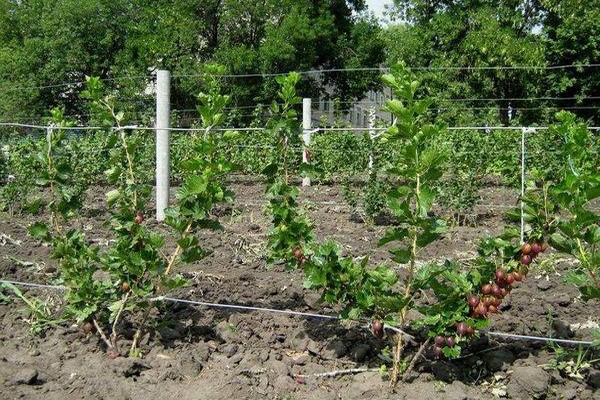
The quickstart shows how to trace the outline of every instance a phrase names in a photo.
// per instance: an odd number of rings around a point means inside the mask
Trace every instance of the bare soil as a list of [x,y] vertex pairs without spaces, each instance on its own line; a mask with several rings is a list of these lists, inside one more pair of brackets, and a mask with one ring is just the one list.
[[[426,350],[408,380],[392,389],[378,370],[391,343],[374,337],[362,324],[260,311],[247,311],[170,302],[161,303],[153,310],[151,328],[141,341],[143,359],[109,358],[97,335],[84,333],[81,328],[63,323],[31,336],[23,302],[10,294],[10,301],[0,301],[0,399],[263,399],[487,399],[500,396],[516,399],[600,399],[600,371],[598,363],[582,370],[580,380],[542,367],[556,356],[545,343],[501,338],[484,333],[458,360],[439,360]],[[277,267],[268,268],[263,257],[269,222],[265,212],[264,186],[258,182],[241,180],[230,184],[237,196],[233,205],[219,210],[224,232],[203,232],[200,239],[212,253],[202,261],[180,270],[192,284],[170,295],[180,299],[334,315],[337,310],[318,302],[318,294],[304,290],[302,271],[286,271]],[[572,261],[563,259],[536,265],[526,280],[512,291],[488,331],[591,341],[590,328],[600,323],[599,302],[582,302],[576,289],[563,283],[561,274],[572,265]],[[376,246],[386,227],[362,222],[346,204],[338,186],[315,186],[301,189],[302,204],[313,222],[318,239],[330,237],[343,244],[348,254],[359,256],[369,254],[374,265],[389,258],[386,249]],[[27,236],[27,225],[45,216],[28,217],[0,215],[0,279],[49,284],[56,276],[56,266],[46,246]],[[451,259],[466,260],[474,256],[475,242],[486,234],[498,234],[507,222],[503,216],[506,208],[515,205],[516,192],[493,185],[484,190],[468,226],[456,226],[422,254],[423,261]],[[92,188],[79,222],[90,240],[104,246],[111,237],[105,226],[104,187]],[[22,288],[25,295],[43,299],[53,311],[61,306],[61,293],[55,290]],[[125,350],[132,339],[133,326],[123,326],[121,344]],[[418,344],[408,346],[406,355],[416,354]]]

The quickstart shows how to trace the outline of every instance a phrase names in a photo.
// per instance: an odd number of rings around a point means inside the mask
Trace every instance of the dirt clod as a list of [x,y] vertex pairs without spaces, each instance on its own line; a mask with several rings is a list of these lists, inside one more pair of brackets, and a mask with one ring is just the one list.
[[35,384],[38,378],[39,373],[37,369],[29,368],[25,368],[19,371],[18,371],[13,380],[13,384],[20,384],[31,385]]

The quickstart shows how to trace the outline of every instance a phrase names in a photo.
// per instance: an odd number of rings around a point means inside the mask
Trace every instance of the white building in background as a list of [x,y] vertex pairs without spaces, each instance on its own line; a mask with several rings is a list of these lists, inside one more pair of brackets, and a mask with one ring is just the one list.
[[384,104],[388,97],[382,91],[368,91],[364,99],[351,103],[342,103],[337,106],[337,113],[336,110],[336,101],[322,96],[317,101],[313,101],[313,108],[312,112],[313,126],[330,126],[342,123],[348,123],[351,127],[362,128],[369,128],[372,112],[375,116],[375,124],[378,121],[391,121],[391,114],[382,110]]

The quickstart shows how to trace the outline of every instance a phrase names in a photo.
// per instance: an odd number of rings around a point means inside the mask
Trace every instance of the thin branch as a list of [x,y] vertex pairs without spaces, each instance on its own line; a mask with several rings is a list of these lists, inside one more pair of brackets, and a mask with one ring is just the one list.
[[[168,264],[166,269],[164,273],[164,276],[168,276],[171,270],[175,263],[175,261],[181,250],[182,249],[180,245],[178,244],[175,250],[172,254],[168,261]],[[194,222],[190,221],[181,236],[184,237],[190,232],[193,223]]]
[[127,301],[131,292],[132,291],[128,291],[123,297],[122,301],[120,305],[114,321],[113,322],[112,326],[111,341],[113,343],[113,347],[117,349],[117,325],[119,321],[124,308]]
[[312,374],[297,374],[293,376],[296,378],[307,378],[311,377],[316,378],[327,378],[341,376],[345,375],[356,374],[366,372],[377,372],[380,370],[376,368],[353,368],[355,369],[337,370],[329,372]]
[[384,329],[390,330],[397,333],[401,334],[409,338],[414,340],[415,338],[415,337],[411,335],[400,329],[393,326],[388,325],[384,325]]
[[148,305],[148,307],[138,328],[135,333],[129,354],[133,354],[141,337],[142,331],[144,327],[151,310],[151,305]]
[[414,368],[415,365],[418,359],[420,358],[426,347],[429,343],[430,342],[430,338],[428,338],[420,347],[418,351],[414,357],[412,359],[408,367],[403,376],[402,381],[404,383]]
[[96,320],[97,319],[93,319],[93,323],[97,331],[101,338],[107,346],[109,349],[113,349],[113,346]]
[[393,367],[392,372],[390,379],[390,387],[392,388],[396,386],[400,372],[399,370],[400,366],[400,361],[404,345],[403,342],[403,337],[400,333],[395,336],[396,341],[394,349]]

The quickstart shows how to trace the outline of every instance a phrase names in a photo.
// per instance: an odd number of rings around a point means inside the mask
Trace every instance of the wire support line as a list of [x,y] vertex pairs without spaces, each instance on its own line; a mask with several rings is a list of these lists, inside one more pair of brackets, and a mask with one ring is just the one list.
[[[332,320],[343,320],[338,316],[327,315],[289,310],[275,309],[271,308],[239,305],[197,301],[193,300],[181,299],[165,296],[158,296],[147,299],[152,302],[166,301],[216,308],[235,309],[247,311],[255,311],[282,314],[312,318],[316,318]],[[592,346],[595,342],[577,340],[563,339],[526,335],[522,335],[492,331],[484,332],[491,336],[524,340],[551,342]],[[25,282],[6,280],[0,280],[0,283],[8,283],[18,286],[42,289],[66,290],[66,286],[52,285],[48,285]]]
[[17,286],[33,288],[42,289],[64,290],[68,289],[64,286],[60,285],[50,285],[33,283],[8,280],[0,280],[0,283],[6,283],[11,284]]
[[[525,65],[515,66],[425,66],[408,67],[412,70],[427,71],[465,71],[488,70],[550,70],[586,68],[591,68],[600,67],[600,64],[591,63],[585,64],[576,64],[545,66],[529,66]],[[362,68],[339,68],[317,69],[302,71],[294,71],[300,75],[312,75],[326,73],[353,72],[389,72],[391,67],[364,67]],[[287,75],[291,72],[279,72],[277,73],[257,73],[235,74],[216,74],[216,76],[223,78],[240,78],[263,77],[274,77]],[[194,77],[201,77],[205,74],[175,74],[173,78]]]
[[[62,126],[64,127],[48,125],[24,124],[18,123],[0,122],[0,126],[11,127],[16,127],[36,129],[46,129],[50,128],[55,129],[61,129],[66,131],[73,130],[106,130],[106,127],[92,126]],[[135,126],[123,126],[119,128],[115,127],[108,129],[119,130],[117,129],[126,130],[150,131],[163,130],[182,132],[203,132],[207,131],[207,128],[178,128],[174,127],[164,128],[141,126],[133,125]],[[262,131],[266,129],[262,127],[235,127],[233,128],[210,128],[209,131],[220,131],[224,132],[231,131]]]
[[[71,86],[79,86],[83,85],[87,83],[86,81],[75,81],[71,82],[66,82],[46,85],[32,86],[4,86],[0,87],[0,91],[13,91],[30,90],[47,89],[64,87]],[[105,82],[110,82],[126,80],[145,79],[154,79],[153,75],[134,75],[130,76],[126,76],[110,78],[102,78],[98,80]]]
[[565,339],[554,338],[546,337],[542,337],[526,335],[522,335],[505,333],[492,331],[489,331],[485,333],[492,336],[507,338],[512,338],[524,340],[539,341],[561,343],[568,344],[587,345],[591,346],[594,345],[594,342],[588,341],[584,341]]
[[289,310],[284,310],[260,307],[236,305],[231,304],[215,303],[190,300],[173,298],[165,296],[157,296],[148,300],[151,301],[168,301],[209,307],[214,308],[218,308],[235,309],[249,311],[256,311],[300,316],[312,318],[317,318],[333,320],[340,320],[341,318],[337,316],[333,316],[313,313],[309,313]]
[[[206,132],[207,130],[211,132],[248,131],[266,131],[267,127],[239,127],[217,128],[178,128],[176,127],[162,128],[134,125],[134,126],[113,127],[108,129],[119,130],[129,130],[148,131],[165,130],[179,132]],[[71,130],[105,130],[107,127],[91,126],[61,126],[27,124],[8,122],[0,122],[0,126],[11,127],[18,127],[36,129],[60,129],[68,131]],[[455,126],[445,128],[449,130],[506,130],[519,131],[525,129],[534,131],[539,130],[548,130],[549,126]],[[390,128],[350,127],[318,127],[309,132],[314,133],[332,131],[384,131]],[[586,127],[589,130],[600,130],[599,126]]]
[[[600,96],[585,96],[557,97],[544,96],[542,97],[526,97],[504,98],[436,98],[435,102],[465,102],[488,101],[532,101],[537,100],[560,101],[579,100],[577,101],[590,100],[596,100],[600,99]],[[365,107],[384,106],[387,101],[392,99],[386,97],[384,101],[368,100],[364,99],[360,100],[337,101],[334,103],[355,105],[361,107]],[[511,107],[514,109],[524,109],[517,107]],[[502,107],[505,109],[510,107]]]
[[[466,71],[489,70],[547,70],[576,69],[593,68],[600,67],[600,64],[594,63],[589,63],[585,64],[576,64],[545,66],[530,66],[524,65],[512,66],[423,66],[409,67],[410,69],[420,71]],[[311,75],[327,73],[354,72],[390,72],[390,67],[366,67],[362,68],[340,68],[316,69],[296,72],[301,75]],[[47,85],[31,86],[1,86],[0,90],[6,91],[33,90],[55,88],[78,85],[83,85],[87,81],[75,81]],[[288,75],[290,72],[279,72],[277,73],[258,73],[236,74],[217,74],[213,76],[224,78],[276,77]],[[107,82],[124,80],[143,79],[154,80],[154,75],[136,75],[107,78],[101,78],[100,81]],[[202,77],[207,74],[174,74],[172,78]]]
[[[214,308],[220,308],[235,309],[249,311],[257,311],[275,313],[307,317],[312,318],[319,318],[333,320],[340,320],[341,318],[337,316],[326,315],[313,313],[302,312],[290,310],[284,310],[261,307],[248,306],[198,301],[174,298],[166,296],[156,296],[147,300],[152,302],[167,301],[203,306]],[[17,286],[41,289],[67,290],[66,286],[58,285],[49,285],[7,280],[0,280],[0,283],[8,283]]]

